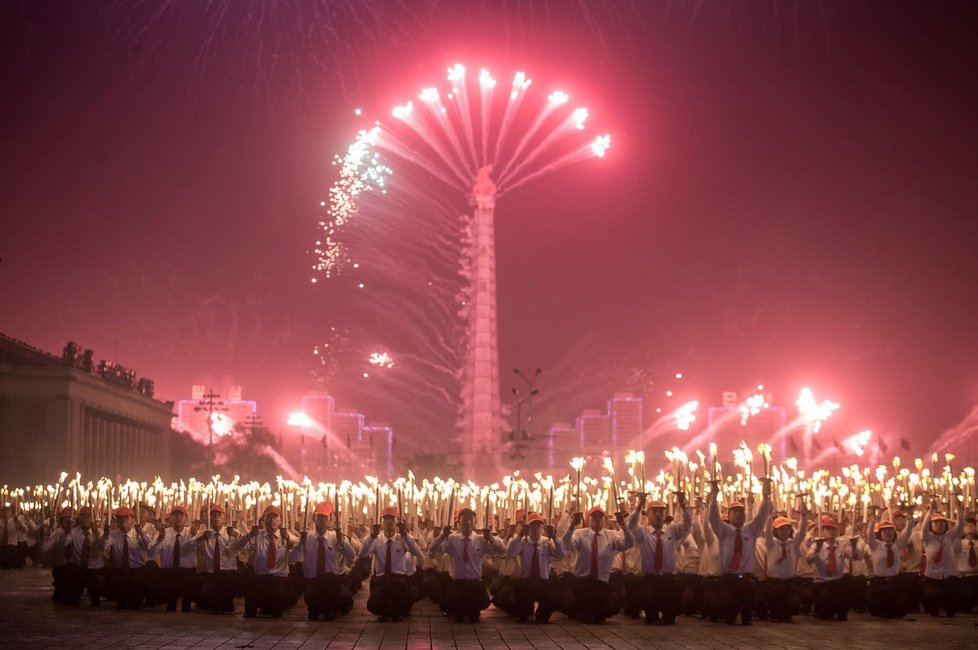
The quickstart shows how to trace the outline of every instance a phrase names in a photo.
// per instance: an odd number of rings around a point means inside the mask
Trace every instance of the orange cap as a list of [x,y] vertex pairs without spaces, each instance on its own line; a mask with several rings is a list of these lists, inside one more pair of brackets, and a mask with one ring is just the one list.
[[316,504],[314,511],[314,516],[318,515],[329,516],[334,512],[334,507],[332,503],[328,502],[321,502]]
[[775,529],[780,528],[786,526],[791,526],[791,521],[786,517],[780,516],[775,518],[772,524],[772,528]]
[[537,522],[544,523],[545,519],[542,514],[533,512],[529,516],[527,522],[528,524],[532,524]]

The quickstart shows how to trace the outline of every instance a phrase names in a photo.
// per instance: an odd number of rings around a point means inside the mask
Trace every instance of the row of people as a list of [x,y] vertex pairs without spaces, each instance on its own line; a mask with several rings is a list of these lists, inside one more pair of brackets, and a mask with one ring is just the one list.
[[[534,512],[499,536],[475,528],[475,512],[465,507],[459,513],[457,530],[421,528],[412,536],[394,508],[383,511],[380,523],[361,538],[330,527],[331,505],[319,503],[313,514],[314,529],[296,534],[280,528],[280,515],[273,506],[264,511],[261,525],[244,530],[228,525],[222,508],[211,505],[207,530],[189,529],[186,509],[176,506],[164,525],[140,522],[127,507],[115,511],[115,527],[98,530],[87,511],[61,513],[60,527],[44,540],[44,548],[64,551],[54,570],[56,600],[76,603],[87,588],[94,605],[109,591],[119,607],[142,607],[153,593],[170,610],[190,610],[192,600],[205,610],[234,612],[234,596],[244,594],[246,618],[263,611],[277,617],[304,593],[309,617],[330,619],[351,609],[353,593],[369,574],[368,610],[383,619],[398,620],[410,614],[413,603],[428,596],[458,621],[476,622],[491,602],[520,621],[546,622],[556,610],[587,622],[599,622],[623,610],[632,617],[644,612],[646,623],[673,624],[679,614],[695,614],[732,623],[750,624],[755,615],[786,621],[810,605],[818,617],[845,620],[850,609],[868,598],[871,613],[881,616],[902,616],[922,601],[933,614],[941,607],[951,616],[974,596],[974,527],[960,512],[953,526],[931,507],[916,538],[922,575],[912,573],[915,522],[896,509],[883,521],[868,520],[864,537],[827,517],[813,527],[804,509],[799,527],[782,515],[772,518],[767,486],[759,509],[749,522],[745,503],[731,503],[723,516],[716,498],[694,517],[681,494],[678,499],[678,519],[670,522],[664,502],[647,503],[643,495],[626,521],[623,511],[610,518],[600,507],[581,513],[561,517],[555,529]],[[959,572],[967,583],[958,585]]]

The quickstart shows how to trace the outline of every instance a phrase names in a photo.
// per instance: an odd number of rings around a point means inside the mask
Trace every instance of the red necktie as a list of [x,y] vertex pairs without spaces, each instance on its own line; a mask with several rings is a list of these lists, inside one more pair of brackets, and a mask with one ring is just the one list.
[[829,556],[828,558],[827,569],[829,576],[834,576],[837,572],[837,559],[835,550],[836,548],[834,544],[829,546],[828,550]]
[[662,531],[655,531],[656,537],[656,545],[653,566],[653,571],[657,573],[661,572],[663,565]]
[[596,532],[592,537],[590,564],[590,577],[594,578],[598,578],[598,538]]
[[538,580],[542,578],[541,573],[540,565],[539,546],[539,542],[534,542],[534,554],[531,562],[530,573],[529,577],[533,580]]
[[733,555],[728,570],[734,573],[739,573],[742,559],[743,549],[743,540],[741,534],[741,529],[735,529],[735,542]]
[[180,534],[176,532],[173,549],[172,564],[172,568],[176,569],[180,567],[181,556],[180,539]]
[[326,547],[324,537],[319,537],[319,545],[317,559],[317,577],[322,577],[325,575],[326,555]]
[[978,555],[976,555],[975,546],[974,540],[970,541],[969,553],[969,557],[968,561],[970,567],[975,568],[978,564]]
[[276,564],[276,539],[274,534],[269,534],[269,540],[266,566],[268,571],[274,571]]
[[129,566],[129,538],[127,533],[124,533],[123,538],[123,543],[121,557],[121,561],[122,563],[120,567],[123,571],[127,571],[130,567]]
[[470,547],[470,539],[467,537],[465,537],[463,547],[463,562],[468,563],[470,559],[469,549]]
[[219,534],[215,534],[215,542],[213,558],[213,571],[215,574],[220,572],[221,568],[220,551],[220,547],[221,539]]
[[940,564],[943,559],[943,554],[944,540],[942,536],[941,544],[938,549],[934,556],[933,560],[934,564]]
[[84,540],[82,546],[80,561],[80,565],[82,569],[88,569],[91,549],[91,544],[89,536],[89,533],[84,533]]
[[387,541],[385,557],[385,572],[389,574],[394,574],[391,567],[392,557],[392,540],[388,539]]
[[786,542],[781,542],[781,549],[782,551],[780,559],[778,561],[779,564],[787,559],[787,554],[788,546]]
[[887,567],[891,569],[894,565],[895,558],[891,543],[886,545],[887,551]]

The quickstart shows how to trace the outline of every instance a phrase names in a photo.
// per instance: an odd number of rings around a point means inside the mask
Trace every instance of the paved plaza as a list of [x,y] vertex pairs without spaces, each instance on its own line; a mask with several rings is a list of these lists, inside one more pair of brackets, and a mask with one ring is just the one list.
[[809,617],[799,617],[794,624],[756,622],[752,627],[730,626],[682,617],[673,627],[650,626],[618,616],[601,625],[581,625],[557,613],[549,625],[519,624],[491,607],[478,625],[450,623],[430,601],[417,604],[412,619],[397,623],[380,623],[365,611],[366,588],[358,594],[353,614],[333,622],[307,622],[302,601],[280,619],[242,619],[240,599],[237,615],[217,615],[201,612],[167,613],[160,608],[137,612],[117,611],[110,602],[99,608],[58,606],[50,601],[50,575],[46,570],[32,569],[0,573],[0,624],[4,646],[39,650],[49,648],[303,648],[409,649],[424,648],[480,648],[505,650],[607,648],[622,650],[649,648],[842,648],[975,647],[978,643],[978,617],[969,615],[947,620],[920,616],[913,620],[882,622],[863,615],[853,615],[847,623],[817,621]]

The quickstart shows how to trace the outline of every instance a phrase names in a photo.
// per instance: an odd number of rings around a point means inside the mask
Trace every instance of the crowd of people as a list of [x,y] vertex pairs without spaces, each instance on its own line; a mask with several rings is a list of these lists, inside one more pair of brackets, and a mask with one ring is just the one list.
[[938,498],[917,507],[868,508],[865,517],[839,520],[824,513],[774,511],[769,480],[764,479],[760,499],[721,503],[719,485],[690,505],[681,493],[669,504],[636,492],[612,514],[599,507],[555,514],[552,521],[539,512],[516,512],[515,521],[477,530],[475,510],[460,507],[451,526],[437,527],[423,517],[406,523],[397,508],[384,508],[371,526],[351,522],[344,531],[330,501],[315,504],[308,530],[287,530],[278,507],[270,504],[254,522],[246,510],[229,515],[221,504],[211,502],[193,515],[181,504],[158,514],[150,504],[114,508],[112,520],[96,520],[90,507],[61,509],[54,525],[40,515],[6,506],[0,519],[0,566],[6,570],[45,565],[53,571],[53,601],[66,605],[114,603],[116,608],[137,610],[151,607],[233,614],[242,596],[244,617],[279,616],[303,598],[309,620],[331,620],[352,610],[354,594],[368,583],[367,610],[384,622],[408,618],[416,601],[430,599],[455,621],[477,623],[490,604],[521,622],[547,623],[556,612],[586,623],[597,623],[620,614],[652,624],[672,625],[682,615],[747,626],[757,619],[788,622],[800,614],[844,622],[852,611],[889,619],[922,612],[935,616],[972,612],[978,602],[978,562],[975,517],[957,499],[954,512],[941,512]]

